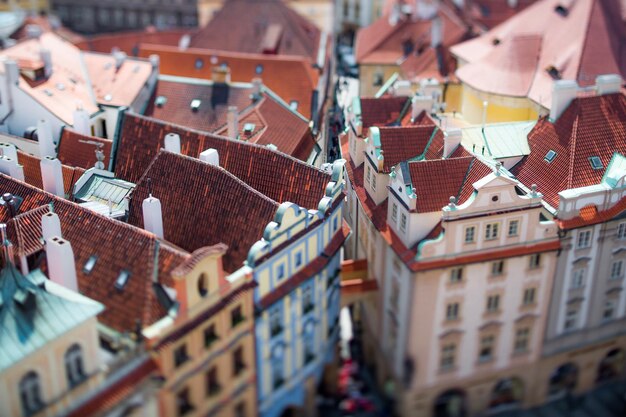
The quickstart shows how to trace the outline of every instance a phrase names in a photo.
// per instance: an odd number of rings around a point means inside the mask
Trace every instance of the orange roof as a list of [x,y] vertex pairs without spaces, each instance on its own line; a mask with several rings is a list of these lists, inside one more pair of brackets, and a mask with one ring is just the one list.
[[596,76],[603,74],[616,73],[626,77],[626,50],[619,47],[626,42],[626,30],[620,14],[618,0],[577,0],[564,5],[562,0],[545,0],[537,2],[497,27],[477,38],[452,47],[452,53],[467,63],[456,72],[461,81],[480,90],[496,94],[515,96],[524,95],[545,107],[550,108],[553,80],[558,79],[576,80],[582,87],[594,84]]
[[579,213],[579,215],[573,218],[565,220],[556,219],[561,229],[573,229],[592,225],[609,221],[626,211],[626,198],[623,198],[613,206],[607,210],[599,211],[595,205],[591,204],[582,208]]
[[84,41],[86,39],[81,35],[74,32],[68,28],[64,27],[56,16],[29,15],[25,18],[23,24],[16,32],[11,35],[12,39],[20,40],[28,38],[28,34],[26,28],[30,25],[34,25],[39,26],[43,32],[52,32],[64,39],[70,42],[75,43]]
[[[18,150],[18,163],[22,165],[24,170],[25,182],[31,185],[41,189],[43,188],[41,169],[40,164],[42,158]],[[85,170],[81,168],[62,165],[62,171],[64,188],[65,194],[69,196],[73,195],[73,187],[77,180],[81,177]]]
[[225,64],[230,68],[231,81],[249,83],[254,78],[261,78],[263,83],[289,104],[293,101],[298,102],[298,112],[310,119],[311,115],[311,103],[313,92],[317,87],[320,74],[313,67],[310,60],[300,57],[274,56],[252,53],[242,53],[192,48],[182,51],[176,47],[142,44],[139,56],[146,57],[156,53],[160,58],[160,73],[170,75],[194,78],[212,79],[212,67]]
[[74,42],[76,46],[83,50],[95,52],[110,53],[116,48],[124,52],[130,56],[139,56],[140,44],[147,43],[159,45],[177,46],[181,38],[187,34],[191,35],[193,31],[186,29],[173,29],[165,31],[149,30],[120,32],[96,35],[88,38],[84,38],[78,42]]
[[79,167],[86,170],[95,166],[97,160],[95,152],[98,148],[96,144],[86,142],[95,142],[103,145],[101,148],[104,154],[104,158],[103,162],[106,168],[109,166],[112,147],[112,141],[108,139],[83,135],[76,132],[70,128],[65,127],[63,130],[58,147],[58,158],[63,164],[74,167]]

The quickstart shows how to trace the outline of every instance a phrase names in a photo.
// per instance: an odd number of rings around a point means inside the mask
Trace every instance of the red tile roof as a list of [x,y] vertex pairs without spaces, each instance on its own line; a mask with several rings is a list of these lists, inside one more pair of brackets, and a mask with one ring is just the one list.
[[64,164],[69,166],[82,168],[86,170],[93,167],[97,161],[96,154],[97,146],[86,142],[96,142],[102,144],[102,151],[104,154],[104,163],[105,167],[109,166],[113,140],[90,136],[83,135],[66,126],[63,130],[58,147],[58,159]]
[[401,97],[389,96],[378,98],[361,98],[360,100],[362,125],[364,129],[364,135],[366,129],[372,126],[383,126],[398,122],[408,111],[409,116],[411,112],[410,108],[411,106],[409,97]]
[[379,127],[381,147],[384,159],[384,164],[381,172],[386,173],[390,173],[393,167],[402,162],[420,156],[425,153],[429,144],[439,130],[433,126],[415,126],[411,127]]
[[[466,21],[484,28],[490,29],[507,20],[519,12],[538,0],[517,0],[517,7],[510,7],[507,1],[497,0],[465,0],[463,9],[461,11],[463,16]],[[455,7],[453,0],[446,0],[447,3],[453,7]]]
[[[42,189],[43,187],[42,177],[40,164],[41,162],[41,158],[18,150],[18,163],[22,165],[24,170],[25,182],[38,188]],[[62,170],[64,189],[66,196],[73,196],[73,187],[77,180],[81,177],[85,170],[81,168],[66,165],[62,165]]]
[[223,258],[224,271],[233,272],[242,266],[252,245],[262,238],[265,227],[273,220],[279,204],[250,187],[222,168],[214,166],[194,158],[172,153],[162,150],[150,165],[133,192],[130,204],[128,223],[143,228],[142,202],[149,194],[148,178],[151,180],[151,194],[160,200],[162,207],[164,236],[166,240],[190,252],[194,251],[202,247],[223,243],[229,247]]
[[130,56],[138,56],[142,44],[147,43],[166,46],[173,46],[177,47],[181,38],[187,34],[191,35],[194,32],[187,29],[173,29],[165,31],[150,30],[123,32],[105,34],[101,34],[86,38],[73,43],[81,49],[94,52],[109,53],[116,48]]
[[[626,96],[621,93],[601,96],[580,97],[572,102],[555,123],[550,122],[547,118],[541,118],[528,136],[529,145],[531,152],[511,170],[518,180],[529,187],[533,184],[537,184],[538,190],[552,207],[558,208],[559,192],[568,189],[582,187],[600,183],[606,169],[615,151],[626,155]],[[592,155],[599,157],[603,165],[603,169],[593,169],[589,159]],[[557,153],[552,162],[548,162],[545,158],[550,149]]]
[[[146,44],[142,44],[140,56],[147,57],[153,53],[160,57],[160,73],[170,75],[195,78],[212,79],[212,66],[226,65],[230,68],[231,81],[249,83],[254,78],[261,78],[264,84],[277,94],[287,103],[294,101],[298,103],[298,112],[307,118],[311,118],[311,103],[313,92],[317,87],[320,73],[313,66],[308,58],[279,55],[280,56],[192,48],[182,51],[175,47]],[[197,62],[202,63],[199,69]]]
[[320,200],[324,195],[330,176],[322,171],[294,158],[263,146],[252,144],[239,140],[233,140],[184,128],[146,117],[125,113],[118,147],[115,171],[118,177],[133,182],[137,182],[164,144],[164,138],[167,133],[178,133],[181,138],[181,150],[184,155],[196,157],[203,151],[212,148],[218,150],[220,166],[256,190],[277,202],[293,202],[308,209],[317,208]]
[[623,198],[608,210],[598,211],[597,207],[592,204],[584,207],[579,211],[579,215],[573,218],[565,220],[557,219],[560,228],[568,230],[606,222],[620,215],[626,211],[626,198]]
[[[192,38],[190,46],[196,48],[214,49],[239,52],[260,53],[264,51],[264,40],[269,33],[277,42],[271,52],[275,54],[304,56],[310,58],[314,63],[317,59],[318,48],[322,34],[316,26],[293,10],[280,0],[228,0],[205,27],[200,29]],[[276,32],[276,28],[282,29],[279,37],[267,32]]]
[[[99,322],[118,331],[135,331],[139,322],[146,327],[161,318],[168,312],[159,302],[153,286],[153,276],[156,267],[159,283],[173,287],[170,272],[187,258],[189,254],[156,239],[154,235],[143,230],[98,214],[69,201],[57,197],[21,182],[0,174],[0,193],[8,192],[22,198],[18,216],[12,219],[6,209],[0,209],[0,221],[8,223],[8,228],[17,230],[9,234],[24,240],[12,242],[22,251],[28,253],[36,249],[37,234],[41,229],[41,217],[35,214],[19,215],[52,203],[61,223],[62,236],[71,243],[75,257],[79,290],[84,295],[102,303],[106,308],[99,316]],[[130,275],[125,287],[122,291],[115,289],[115,283],[122,270],[128,271]],[[86,272],[83,267],[92,256],[97,258],[91,272]]]
[[61,23],[56,17],[36,15],[30,15],[25,18],[21,27],[15,32],[11,36],[12,39],[21,40],[29,38],[26,28],[30,25],[36,25],[44,32],[52,32],[59,36],[65,40],[74,43],[78,43],[84,41],[85,38],[81,35],[61,25]]
[[[613,73],[626,77],[626,50],[620,46],[626,44],[626,29],[621,18],[618,0],[579,0],[563,5],[561,0],[547,0],[537,2],[480,37],[457,45],[451,49],[454,55],[468,63],[456,72],[461,81],[487,92],[514,96],[524,89],[528,90],[527,97],[549,109],[551,105],[552,84],[555,78],[576,80],[582,87],[593,84],[597,75]],[[474,66],[485,68],[514,68],[516,62],[524,68],[507,73],[498,69],[496,82],[492,83],[494,71],[471,70]],[[559,6],[567,10],[566,16],[556,10]],[[532,41],[522,37],[530,34],[536,37]],[[536,46],[536,39],[541,39],[540,47]],[[524,88],[520,88],[520,76],[523,80]],[[537,54],[536,65],[531,64]]]

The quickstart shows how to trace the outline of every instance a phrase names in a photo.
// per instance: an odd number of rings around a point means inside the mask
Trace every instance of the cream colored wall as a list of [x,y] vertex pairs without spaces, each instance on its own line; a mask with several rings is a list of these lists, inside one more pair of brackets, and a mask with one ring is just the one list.
[[[55,339],[11,367],[2,372],[0,379],[0,402],[2,410],[8,412],[10,416],[22,416],[22,411],[19,388],[20,381],[26,373],[34,370],[40,378],[42,399],[48,405],[44,411],[36,415],[41,416],[54,416],[65,410],[84,394],[97,388],[102,379],[101,370],[102,365],[97,331],[97,319],[93,317],[66,333],[62,337]],[[66,373],[64,357],[67,349],[76,342],[82,347],[84,369],[89,378],[71,390]]]
[[497,95],[481,92],[465,84],[462,89],[461,110],[462,115],[465,120],[472,124],[480,124],[483,120],[483,101],[488,102],[486,123],[534,120],[538,119],[539,110],[538,106],[525,97],[513,97]]
[[399,67],[395,65],[360,64],[359,68],[360,74],[359,73],[360,85],[360,97],[373,97],[382,86],[374,86],[375,75],[378,73],[383,73],[383,85],[395,72],[399,72]]
[[15,5],[16,6],[25,11],[30,11],[34,8],[38,11],[49,11],[50,9],[48,0],[13,0],[9,1],[0,2],[0,11],[11,11]]

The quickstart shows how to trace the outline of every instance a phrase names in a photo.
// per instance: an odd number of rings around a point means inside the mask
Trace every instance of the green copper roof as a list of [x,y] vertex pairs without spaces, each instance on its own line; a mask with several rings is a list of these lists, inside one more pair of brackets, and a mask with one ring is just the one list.
[[527,136],[535,125],[537,121],[489,124],[487,124],[483,130],[482,126],[475,126],[462,129],[462,145],[468,150],[481,155],[484,146],[484,156],[491,156],[496,159],[514,157],[520,157],[530,154],[530,149],[528,143]]
[[104,309],[102,305],[79,294],[66,289],[48,280],[40,270],[35,270],[27,276],[22,275],[12,264],[0,270],[0,372],[10,367],[55,339],[63,335],[88,319],[97,315]]

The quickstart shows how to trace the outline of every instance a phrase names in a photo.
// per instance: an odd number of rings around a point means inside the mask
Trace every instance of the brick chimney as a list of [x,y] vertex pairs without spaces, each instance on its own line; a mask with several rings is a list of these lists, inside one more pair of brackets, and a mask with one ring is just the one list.
[[228,106],[227,123],[227,136],[233,139],[237,139],[239,135],[238,134],[238,110],[236,106]]
[[160,200],[154,197],[150,194],[148,198],[144,199],[142,204],[144,228],[148,231],[160,238],[164,238],[162,215],[162,210]]
[[460,144],[462,139],[462,133],[461,129],[456,128],[452,128],[444,131],[444,150],[443,155],[445,159],[450,156]]
[[42,177],[43,187],[44,190],[60,197],[64,197],[65,193],[64,189],[61,162],[56,158],[48,156],[42,158],[40,164]]
[[54,237],[62,237],[62,233],[61,229],[60,220],[57,214],[53,212],[48,212],[42,216],[42,232],[44,240],[45,241]]
[[552,100],[549,117],[551,121],[556,121],[574,99],[576,98],[578,90],[578,84],[573,80],[558,80],[553,83]]
[[212,165],[219,166],[219,155],[217,150],[212,148],[210,148],[200,153],[199,158],[201,160],[207,163]]
[[48,156],[52,157],[56,157],[56,146],[53,140],[52,130],[50,125],[48,121],[44,119],[40,119],[37,123],[37,137],[39,144],[39,149],[41,158]]
[[180,154],[181,152],[181,144],[180,137],[178,134],[174,133],[167,133],[164,139],[164,144],[165,150],[166,150],[173,153]]
[[616,74],[608,74],[604,75],[600,75],[596,77],[596,89],[597,95],[602,95],[618,93],[620,92],[622,83],[622,79],[620,75]]
[[78,286],[76,272],[74,254],[70,242],[58,236],[47,239],[45,247],[49,274],[49,278],[54,282],[67,288],[74,291],[78,291]]

